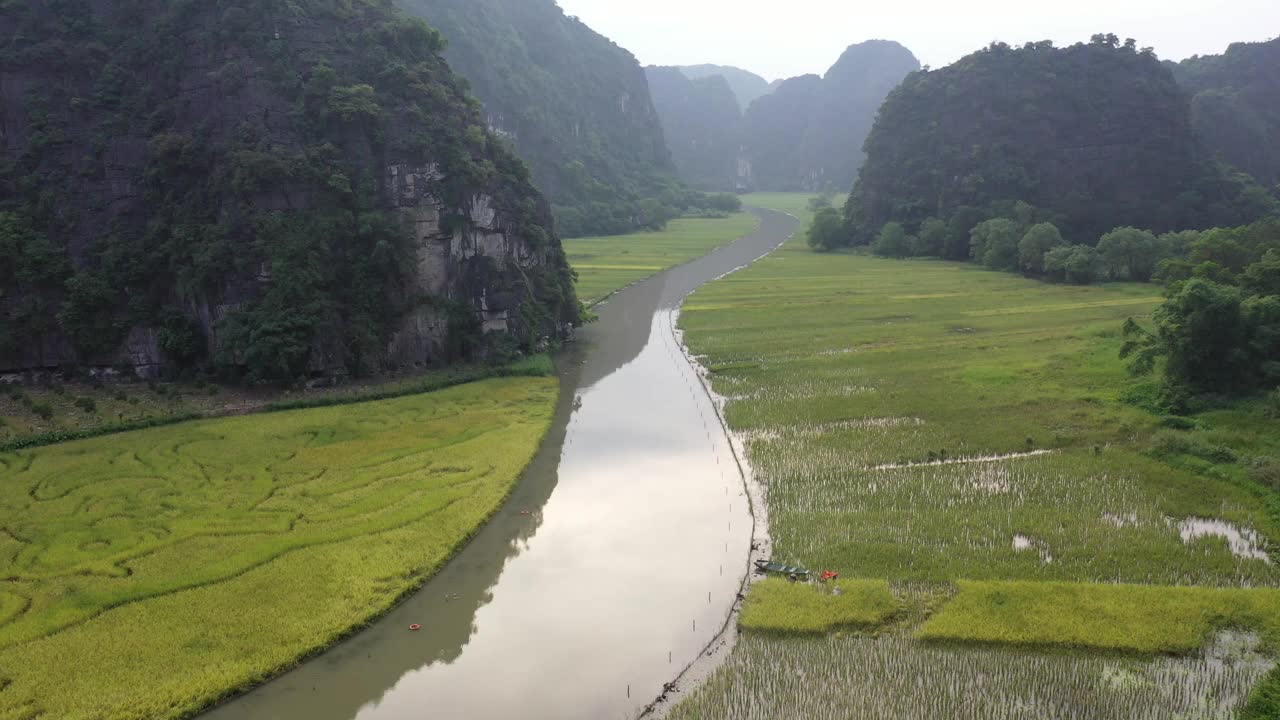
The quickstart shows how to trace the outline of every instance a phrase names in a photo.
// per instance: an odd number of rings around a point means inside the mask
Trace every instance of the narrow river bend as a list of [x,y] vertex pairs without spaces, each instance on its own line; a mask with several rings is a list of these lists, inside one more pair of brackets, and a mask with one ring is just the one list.
[[373,626],[287,674],[204,715],[205,720],[388,720],[518,718],[592,720],[635,717],[719,633],[747,570],[752,525],[742,479],[711,402],[678,345],[671,328],[679,303],[693,290],[770,252],[795,232],[798,221],[778,212],[755,210],[762,222],[757,232],[711,254],[626,289],[598,308],[599,322],[581,331],[578,343],[560,358],[561,395],[552,430],[507,504],[450,563],[420,591]]

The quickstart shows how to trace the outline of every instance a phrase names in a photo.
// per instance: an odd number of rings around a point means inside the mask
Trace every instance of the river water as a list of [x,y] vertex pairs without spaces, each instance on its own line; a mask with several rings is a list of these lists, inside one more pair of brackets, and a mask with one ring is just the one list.
[[468,546],[421,590],[373,626],[279,678],[204,715],[205,720],[407,720],[459,718],[602,719],[636,717],[720,631],[748,568],[752,524],[742,478],[712,403],[675,339],[672,326],[679,304],[691,291],[768,253],[795,232],[797,221],[781,213],[759,210],[759,231],[711,254],[622,291],[596,310],[600,317],[558,361],[562,390],[552,430],[510,499]]

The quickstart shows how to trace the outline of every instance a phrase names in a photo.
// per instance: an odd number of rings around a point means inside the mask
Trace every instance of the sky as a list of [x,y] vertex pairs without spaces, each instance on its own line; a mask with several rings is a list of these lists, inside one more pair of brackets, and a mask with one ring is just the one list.
[[1085,40],[1098,32],[1136,39],[1140,47],[1154,47],[1160,58],[1178,60],[1197,54],[1221,54],[1232,41],[1265,41],[1280,35],[1280,0],[1027,0],[754,0],[558,0],[562,9],[634,53],[643,64],[676,65],[711,63],[742,67],[772,80],[810,73],[824,74],[848,45],[870,39],[893,39],[910,48],[924,64],[939,68],[997,40],[1016,45],[1047,39],[1063,46]]

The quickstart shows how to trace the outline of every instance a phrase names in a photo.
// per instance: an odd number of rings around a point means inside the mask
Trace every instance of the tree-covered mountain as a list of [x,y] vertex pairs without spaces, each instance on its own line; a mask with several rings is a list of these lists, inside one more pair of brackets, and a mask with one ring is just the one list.
[[696,80],[718,76],[725,79],[735,95],[741,112],[745,112],[756,99],[772,92],[771,84],[763,78],[751,72],[737,67],[708,64],[680,66],[679,70],[691,79]]
[[785,80],[774,92],[755,101],[744,115],[742,139],[744,156],[749,164],[753,183],[761,190],[825,189],[819,179],[824,173],[803,158],[803,154],[810,128],[814,125],[824,99],[823,79],[817,75],[807,75]]
[[1262,43],[1239,43],[1231,45],[1224,55],[1192,58],[1170,66],[1176,79],[1192,97],[1192,126],[1206,146],[1228,163],[1250,173],[1260,182],[1267,185],[1280,184],[1280,39]]
[[907,75],[921,66],[910,50],[892,41],[874,40],[851,46],[824,77],[808,75],[783,81],[771,94],[759,98],[748,110],[744,119],[744,149],[757,187],[766,190],[843,190],[852,185],[862,161],[861,149],[883,100]]
[[578,314],[569,270],[552,225],[549,207],[533,187],[527,169],[486,127],[478,106],[441,57],[441,34],[382,0],[222,0],[217,3],[158,0],[0,4],[0,68],[0,370],[78,366],[123,367],[147,371],[198,367],[274,380],[321,372],[366,372],[520,347],[530,350],[560,333]]
[[711,191],[733,191],[737,188],[742,117],[734,92],[724,77],[716,74],[692,81],[676,67],[647,67],[646,71],[654,104],[662,121],[664,132],[680,177],[697,189]]
[[440,30],[448,41],[446,56],[452,67],[469,81],[473,92],[483,104],[491,129],[511,140],[518,153],[530,164],[536,184],[553,201],[559,228],[565,236],[620,233],[654,223],[652,200],[670,190],[674,170],[643,70],[634,56],[574,18],[567,17],[553,0],[398,0],[403,7]]
[[1014,48],[998,43],[943,69],[912,74],[886,100],[866,144],[867,158],[845,212],[856,242],[868,242],[890,221],[902,223],[911,233],[928,218],[956,221],[956,235],[965,235],[979,221],[1007,213],[1016,202],[1030,205],[1036,219],[1053,221],[1069,241],[1093,245],[1111,228],[1130,225],[1162,232],[1184,228],[1244,224],[1255,211],[1272,205],[1261,189],[1211,164],[1192,131],[1188,99],[1171,74],[1150,51],[1139,51],[1132,40],[1122,44],[1113,36],[1096,36],[1090,43],[1055,49],[1048,41]]

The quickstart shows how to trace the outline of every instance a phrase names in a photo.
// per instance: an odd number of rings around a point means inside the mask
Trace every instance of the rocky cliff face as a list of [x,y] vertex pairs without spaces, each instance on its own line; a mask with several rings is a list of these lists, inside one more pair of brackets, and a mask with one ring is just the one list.
[[552,228],[549,205],[533,190],[527,170],[485,129],[480,110],[442,59],[440,34],[379,0],[360,0],[344,5],[303,1],[181,3],[158,0],[67,0],[56,3],[9,3],[0,8],[0,22],[13,29],[0,49],[0,371],[79,365],[128,366],[149,372],[188,365],[246,370],[262,378],[288,378],[307,373],[364,372],[484,354],[499,346],[532,349],[563,334],[578,312],[567,265]]
[[536,184],[552,200],[564,236],[624,233],[642,225],[643,202],[665,191],[674,169],[642,68],[633,55],[574,18],[567,17],[553,0],[398,0],[406,10],[438,28],[448,40],[447,58],[481,101],[490,127],[509,140],[531,167]]

